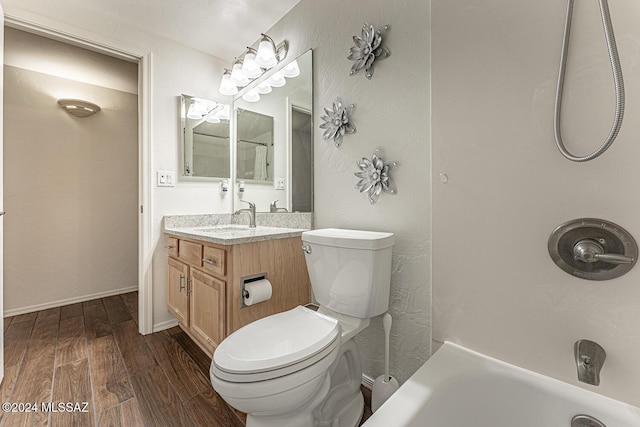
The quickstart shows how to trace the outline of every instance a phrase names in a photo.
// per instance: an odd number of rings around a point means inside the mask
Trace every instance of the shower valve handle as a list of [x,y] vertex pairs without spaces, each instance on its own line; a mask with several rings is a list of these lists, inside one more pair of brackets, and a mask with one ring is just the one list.
[[635,258],[620,254],[604,253],[604,247],[597,241],[593,239],[583,239],[576,244],[573,249],[574,259],[589,263],[594,263],[599,261],[611,264],[632,264]]
[[613,264],[629,264],[633,263],[634,259],[630,257],[618,254],[599,254],[594,256],[595,260]]

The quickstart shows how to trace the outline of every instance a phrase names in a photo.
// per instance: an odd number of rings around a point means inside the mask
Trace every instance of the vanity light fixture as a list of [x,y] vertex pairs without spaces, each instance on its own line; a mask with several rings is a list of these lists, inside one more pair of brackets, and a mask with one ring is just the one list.
[[299,66],[296,59],[290,63],[285,66],[281,71],[285,78],[294,78],[300,75],[300,71]]
[[[192,98],[189,104],[187,104],[186,117],[192,120],[205,120],[211,123],[219,123],[224,110],[226,106],[215,102],[196,98]],[[183,110],[183,118],[185,113]]]
[[232,83],[239,87],[243,87],[247,85],[250,81],[249,77],[244,74],[242,70],[243,66],[243,61],[239,59],[236,59],[233,64],[230,78]]
[[244,75],[250,79],[254,79],[262,75],[262,70],[260,66],[256,61],[256,50],[252,48],[248,47],[247,53],[245,54],[241,70]]
[[226,68],[220,83],[219,92],[223,95],[232,96],[238,93],[238,90],[235,84],[231,80],[231,71]]
[[193,99],[187,110],[187,118],[194,120],[197,120],[202,118],[202,114],[198,111],[197,110],[196,100],[194,99]]
[[268,81],[263,81],[262,83],[258,84],[258,87],[257,85],[256,89],[259,94],[267,94],[271,92],[272,92],[272,88]]
[[257,89],[254,88],[245,93],[242,97],[242,99],[248,102],[258,102],[260,99],[260,95],[257,90]]
[[58,99],[58,104],[63,108],[70,114],[76,117],[85,118],[90,116],[96,113],[101,110],[100,106],[86,101],[74,99]]
[[[259,43],[257,50],[248,46],[242,57],[235,59],[231,71],[225,69],[220,83],[219,92],[224,95],[231,96],[238,93],[238,87],[243,88],[253,80],[262,76],[265,72],[274,67],[286,58],[289,46],[287,41],[285,40],[276,46],[272,38],[265,34],[261,34],[262,37]],[[286,73],[283,69],[282,77],[278,77],[276,84],[262,85],[257,93],[263,94],[270,93],[270,86],[277,87],[284,86],[285,82],[284,77],[291,78],[298,76],[300,72],[297,62],[288,65]]]
[[288,50],[288,44],[286,40],[276,47],[275,43],[272,38],[262,32],[262,37],[256,55],[256,61],[262,68],[269,69],[273,68],[275,66],[286,57]]
[[286,85],[286,81],[285,77],[283,73],[279,71],[276,71],[267,81],[271,87],[282,87]]

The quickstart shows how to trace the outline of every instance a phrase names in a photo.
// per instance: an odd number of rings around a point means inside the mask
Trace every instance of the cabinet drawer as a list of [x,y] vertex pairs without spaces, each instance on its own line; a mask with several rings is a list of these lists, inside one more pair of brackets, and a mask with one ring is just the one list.
[[226,274],[226,260],[225,251],[221,249],[212,247],[204,246],[204,254],[202,258],[202,266],[205,271],[218,275],[223,276]]
[[168,254],[169,256],[178,257],[178,239],[172,237],[168,237],[167,240],[167,244]]
[[197,266],[202,266],[202,261],[203,245],[183,240],[179,240],[179,250],[178,257],[188,262]]

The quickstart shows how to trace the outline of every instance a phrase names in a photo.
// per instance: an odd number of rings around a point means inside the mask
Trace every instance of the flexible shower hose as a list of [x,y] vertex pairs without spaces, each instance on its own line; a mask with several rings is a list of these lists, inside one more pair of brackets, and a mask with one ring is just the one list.
[[602,145],[594,152],[588,155],[582,157],[571,154],[566,148],[563,142],[560,129],[561,117],[561,108],[571,27],[574,0],[568,0],[567,14],[565,24],[564,37],[562,47],[561,61],[558,79],[555,102],[554,130],[556,145],[564,157],[572,161],[579,162],[585,162],[596,158],[605,152],[613,143],[620,129],[623,120],[625,100],[623,77],[619,59],[610,15],[607,0],[599,0],[601,14],[607,46],[613,74],[616,101],[614,119],[613,125],[608,136]]

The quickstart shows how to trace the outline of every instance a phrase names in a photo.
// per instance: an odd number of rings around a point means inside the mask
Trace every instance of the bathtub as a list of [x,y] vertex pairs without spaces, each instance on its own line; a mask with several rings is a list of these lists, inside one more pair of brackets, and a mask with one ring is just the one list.
[[[586,390],[500,361],[451,343],[447,342],[384,404],[364,423],[363,427],[402,427],[406,426],[427,427],[572,427],[571,420],[577,415],[587,415],[595,418],[608,427],[640,427],[640,409]],[[598,424],[575,424],[580,427]]]

